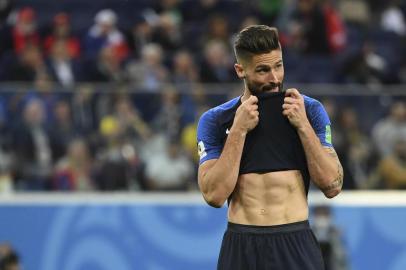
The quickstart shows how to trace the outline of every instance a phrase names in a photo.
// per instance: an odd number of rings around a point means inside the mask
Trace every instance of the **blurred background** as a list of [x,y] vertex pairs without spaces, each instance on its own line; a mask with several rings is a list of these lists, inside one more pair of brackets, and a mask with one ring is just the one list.
[[226,209],[210,209],[202,200],[197,187],[197,168],[196,125],[201,114],[206,110],[242,93],[242,86],[233,69],[234,58],[232,46],[236,33],[245,26],[260,23],[278,27],[283,50],[286,88],[292,87],[322,101],[331,118],[333,143],[344,168],[344,192],[336,199],[326,202],[315,189],[310,191],[311,221],[324,252],[327,269],[384,270],[406,270],[406,194],[401,191],[406,185],[406,0],[358,0],[96,0],[0,0],[0,270],[126,269],[215,269],[221,238],[226,225]]

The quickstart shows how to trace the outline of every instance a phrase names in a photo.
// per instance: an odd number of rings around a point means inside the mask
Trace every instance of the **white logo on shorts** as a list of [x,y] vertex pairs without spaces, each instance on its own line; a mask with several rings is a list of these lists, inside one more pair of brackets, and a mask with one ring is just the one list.
[[230,131],[227,127],[226,132],[227,135],[228,133],[229,135]]

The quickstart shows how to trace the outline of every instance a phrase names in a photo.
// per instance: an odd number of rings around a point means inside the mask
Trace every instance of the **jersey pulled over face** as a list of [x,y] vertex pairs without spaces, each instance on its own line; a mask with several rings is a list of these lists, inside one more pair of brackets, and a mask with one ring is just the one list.
[[250,61],[242,65],[245,73],[245,78],[247,87],[251,94],[256,95],[266,92],[277,92],[282,91],[282,88],[284,76],[284,70],[282,56],[282,51],[279,49],[264,54],[254,55]]

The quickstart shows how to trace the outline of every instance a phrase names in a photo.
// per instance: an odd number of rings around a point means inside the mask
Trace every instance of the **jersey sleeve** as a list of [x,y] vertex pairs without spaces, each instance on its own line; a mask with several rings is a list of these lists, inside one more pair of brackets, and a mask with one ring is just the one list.
[[197,131],[197,137],[198,153],[200,157],[199,165],[206,161],[211,159],[215,159],[219,158],[223,147],[219,136],[217,124],[215,119],[215,115],[213,111],[209,110],[201,116],[198,124]]
[[320,102],[315,100],[311,105],[308,114],[309,119],[312,126],[322,145],[328,147],[333,147],[332,141],[331,128],[331,123],[328,115],[324,107]]

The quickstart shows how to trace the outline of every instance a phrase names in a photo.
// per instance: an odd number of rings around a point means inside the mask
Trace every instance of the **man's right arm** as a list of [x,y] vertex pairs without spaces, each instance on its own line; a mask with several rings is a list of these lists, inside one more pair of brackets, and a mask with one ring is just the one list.
[[229,134],[220,157],[217,159],[208,160],[199,166],[198,179],[199,186],[204,198],[209,205],[220,208],[231,194],[237,182],[242,152],[246,135],[246,133],[232,128]]
[[257,125],[259,117],[257,102],[257,97],[253,96],[240,105],[236,112],[233,125],[230,130],[226,142],[218,159],[210,159],[204,162],[199,166],[198,179],[199,186],[204,198],[208,204],[214,207],[221,207],[233,191],[237,182],[239,171],[242,152],[247,132],[252,129]]

